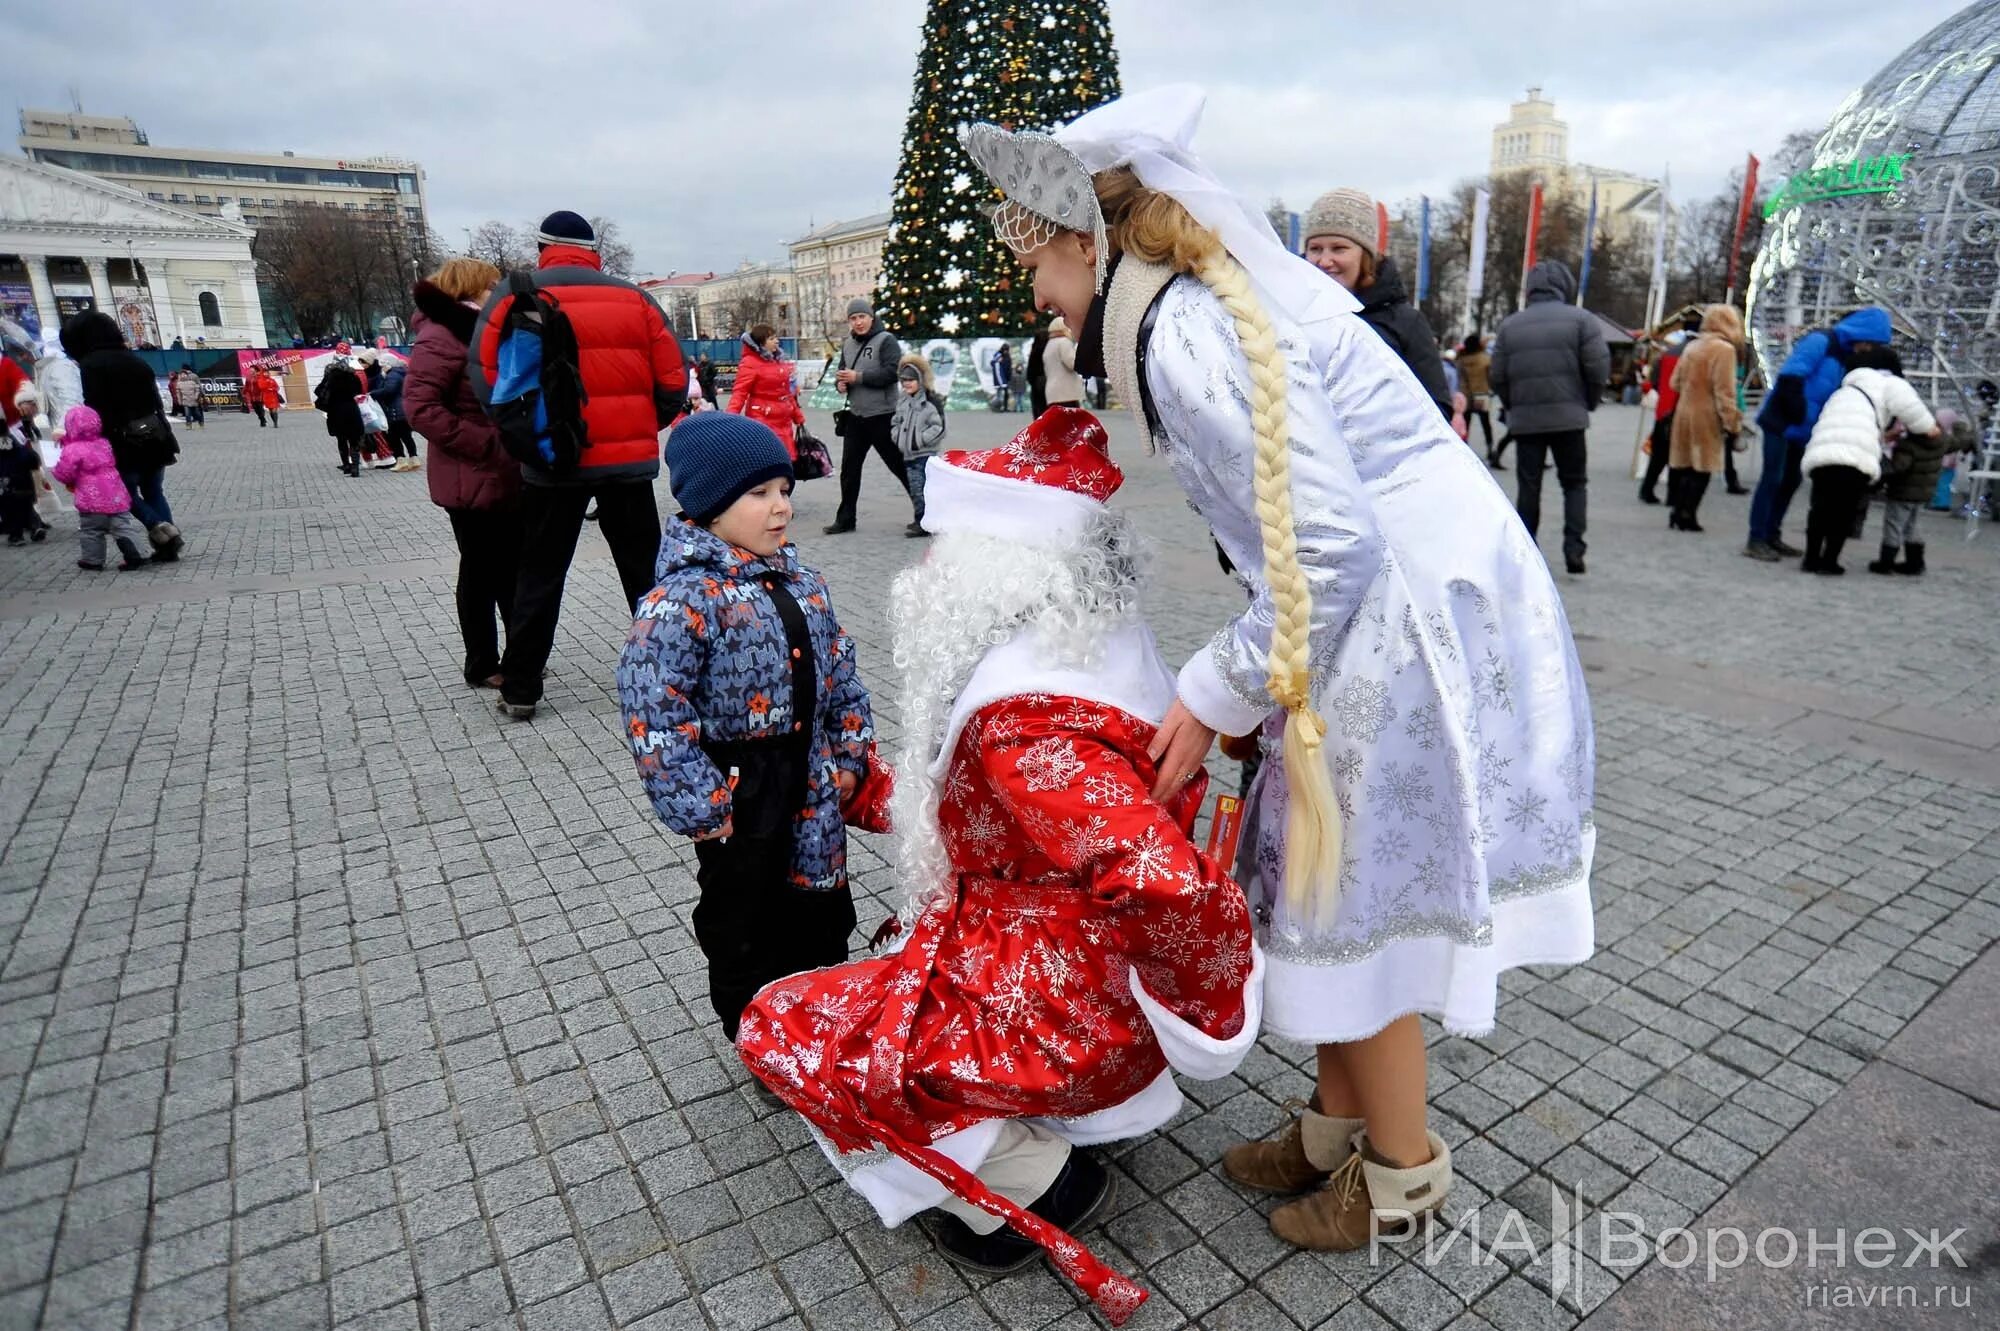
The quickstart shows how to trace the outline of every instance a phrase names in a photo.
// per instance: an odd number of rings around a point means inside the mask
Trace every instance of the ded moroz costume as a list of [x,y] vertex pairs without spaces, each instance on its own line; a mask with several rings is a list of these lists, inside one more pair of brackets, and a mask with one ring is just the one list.
[[1137,610],[1137,565],[1128,528],[1102,504],[1121,483],[1101,426],[1086,411],[1056,407],[999,450],[944,454],[931,463],[924,525],[938,536],[926,563],[899,576],[892,600],[907,739],[891,800],[910,931],[897,952],[771,983],[746,1010],[737,1044],[752,1071],[818,1130],[829,1157],[888,1225],[937,1207],[927,1224],[946,1256],[982,1271],[1012,1270],[1046,1252],[1118,1323],[1146,1297],[1140,1286],[1106,1269],[1071,1235],[1109,1202],[1110,1176],[1072,1147],[1137,1136],[1165,1124],[1182,1104],[1169,1067],[1210,1079],[1231,1071],[1257,1037],[1261,970],[1242,893],[1188,838],[1206,783],[1191,782],[1163,805],[1149,795],[1157,772],[1146,752],[1175,684]]

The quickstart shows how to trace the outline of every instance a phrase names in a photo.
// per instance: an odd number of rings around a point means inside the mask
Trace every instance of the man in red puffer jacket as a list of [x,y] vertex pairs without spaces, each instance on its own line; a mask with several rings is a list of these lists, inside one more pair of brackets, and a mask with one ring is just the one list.
[[[629,605],[650,591],[662,531],[653,487],[661,466],[658,433],[679,415],[686,399],[689,377],[678,345],[655,302],[632,284],[602,272],[593,228],[581,215],[564,210],[546,216],[535,236],[541,248],[534,284],[557,300],[574,330],[585,399],[581,412],[587,437],[578,465],[559,474],[522,463],[524,534],[514,604],[502,666],[501,710],[514,717],[531,718],[542,695],[542,675],[553,646],[566,576],[592,498]],[[498,355],[513,298],[503,282],[485,304],[472,337],[470,378],[481,402],[490,411]]]

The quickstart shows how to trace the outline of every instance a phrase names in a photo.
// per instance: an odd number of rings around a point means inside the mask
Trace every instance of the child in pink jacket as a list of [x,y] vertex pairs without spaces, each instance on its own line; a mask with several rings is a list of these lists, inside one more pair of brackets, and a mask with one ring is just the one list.
[[120,569],[130,571],[148,567],[140,548],[149,540],[146,530],[131,513],[131,498],[119,474],[110,443],[103,435],[101,418],[96,410],[79,404],[65,414],[61,455],[53,471],[54,478],[72,491],[79,517],[81,554],[77,567],[94,571],[104,569],[105,535],[113,537],[125,557]]

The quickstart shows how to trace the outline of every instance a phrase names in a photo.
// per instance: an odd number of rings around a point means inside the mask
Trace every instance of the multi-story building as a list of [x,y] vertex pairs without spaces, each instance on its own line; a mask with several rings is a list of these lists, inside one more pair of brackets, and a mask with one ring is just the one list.
[[19,147],[32,160],[95,175],[144,194],[149,200],[206,216],[252,225],[289,204],[327,204],[426,234],[428,218],[423,169],[416,161],[397,157],[334,158],[227,150],[155,146],[133,119],[27,109],[20,113]]
[[1649,238],[1658,223],[1662,184],[1657,180],[1621,170],[1569,162],[1569,126],[1556,116],[1555,103],[1543,97],[1540,87],[1529,87],[1526,100],[1510,104],[1509,118],[1492,128],[1490,171],[1495,176],[1527,171],[1541,177],[1547,190],[1559,190],[1582,206],[1587,206],[1594,183],[1597,191],[1600,229],[1629,238],[1639,235]]
[[875,299],[882,274],[883,256],[892,214],[885,212],[820,226],[789,244],[802,336],[837,342],[846,334],[846,306],[856,297]]
[[698,288],[718,276],[713,272],[671,273],[663,277],[640,279],[637,284],[660,305],[670,328],[680,337],[699,338],[706,335],[700,324]]
[[732,272],[716,276],[693,288],[700,334],[704,338],[733,337],[760,323],[770,323],[782,338],[798,337],[799,323],[794,277],[791,268],[778,264],[745,262]]
[[67,319],[86,309],[102,310],[117,319],[133,346],[252,347],[266,344],[263,307],[251,253],[252,230],[240,223],[195,215],[105,180],[22,158],[0,158],[0,312],[40,339],[53,334]]

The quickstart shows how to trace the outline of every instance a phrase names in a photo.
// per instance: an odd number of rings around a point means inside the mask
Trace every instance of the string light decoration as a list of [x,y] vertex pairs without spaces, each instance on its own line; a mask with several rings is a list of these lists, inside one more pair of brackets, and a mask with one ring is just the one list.
[[1030,285],[986,221],[999,198],[957,142],[957,126],[987,120],[1011,128],[1052,129],[1119,95],[1117,61],[1105,0],[930,0],[895,185],[878,308],[902,338],[969,338],[1020,333],[1034,322]]
[[1763,240],[1749,275],[1747,324],[1765,375],[1774,376],[1796,340],[1860,306],[1879,305],[1890,311],[1907,376],[1930,401],[1980,411],[1976,387],[1981,380],[2000,382],[2000,325],[1995,295],[2000,283],[2000,4],[1971,4],[1913,43],[1844,101],[1817,142],[1810,161],[1771,196]]

